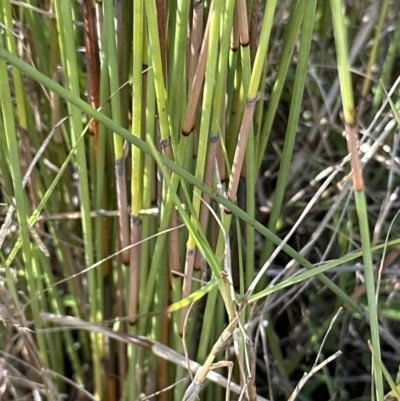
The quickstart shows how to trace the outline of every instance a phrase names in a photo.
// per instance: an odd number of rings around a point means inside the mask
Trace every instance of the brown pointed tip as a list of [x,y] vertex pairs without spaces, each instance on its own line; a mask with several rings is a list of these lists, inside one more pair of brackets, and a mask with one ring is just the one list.
[[183,129],[182,131],[182,135],[186,137],[190,135],[194,128],[193,126],[190,130]]
[[241,47],[248,47],[250,43],[248,40],[246,43],[241,43]]
[[173,270],[171,270],[172,279],[173,278],[177,278],[181,277],[181,275]]
[[225,214],[230,215],[232,214],[232,211],[226,208],[224,208],[224,210]]
[[129,251],[126,251],[122,252],[122,260],[123,264],[128,265],[130,264],[130,253]]

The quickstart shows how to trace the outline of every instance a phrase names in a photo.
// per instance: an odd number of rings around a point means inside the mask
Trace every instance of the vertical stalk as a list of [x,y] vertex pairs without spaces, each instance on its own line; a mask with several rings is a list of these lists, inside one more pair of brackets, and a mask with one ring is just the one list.
[[372,80],[372,69],[377,60],[379,46],[381,43],[382,32],[385,19],[387,15],[389,0],[384,0],[380,6],[380,10],[376,29],[372,47],[370,52],[364,80],[361,89],[361,96],[363,100],[360,105],[360,109],[358,112],[360,118],[363,112],[363,108],[366,96],[367,96]]
[[[293,51],[296,43],[298,34],[303,18],[306,1],[301,0],[292,3],[290,16],[286,28],[284,40],[285,45],[283,49],[276,80],[271,97],[268,109],[266,113],[260,138],[258,161],[258,169],[261,165],[262,159],[272,126],[280,98]],[[271,212],[268,227],[272,232],[276,233],[276,224],[279,218],[283,193],[284,180],[281,180],[281,186],[279,189],[279,194],[275,195],[276,201],[281,203],[274,205],[274,210]],[[260,264],[262,266],[271,254],[274,245],[268,240],[263,250],[261,257]],[[288,168],[286,163],[284,169]],[[264,285],[263,281],[260,286]]]
[[[133,88],[132,111],[132,134],[141,139],[142,133],[142,104],[143,100],[142,95],[142,76],[143,54],[143,36],[144,6],[143,1],[139,0],[134,2],[133,13],[134,28],[133,33],[133,78],[132,82]],[[142,203],[141,195],[142,187],[142,177],[141,154],[140,150],[136,147],[132,145],[131,150],[132,173],[131,186],[131,243],[134,244],[139,242],[141,238],[141,219],[139,215]],[[129,303],[128,313],[131,324],[135,323],[137,311],[138,291],[140,256],[140,244],[131,249],[130,268]]]
[[[73,146],[77,145],[76,158],[76,166],[78,170],[79,182],[80,204],[82,216],[82,224],[85,252],[85,262],[86,266],[91,266],[94,262],[92,229],[90,213],[90,201],[88,173],[86,157],[85,145],[83,141],[77,142],[83,130],[81,110],[69,103],[69,111],[71,115],[71,142]],[[60,47],[64,56],[63,63],[65,69],[68,88],[70,92],[79,98],[80,93],[76,55],[75,37],[72,19],[72,5],[70,0],[56,1],[56,11],[60,39]],[[103,340],[101,335],[94,333],[90,333],[91,340],[94,376],[94,395],[101,400],[103,389],[101,374],[101,364]],[[98,303],[98,292],[96,271],[91,269],[88,273],[88,279],[90,314],[90,320],[94,322],[98,321],[99,317],[100,306]]]
[[[263,120],[263,125],[259,141],[257,163],[256,167],[257,171],[260,169],[263,157],[275,117],[282,91],[285,83],[285,79],[292,57],[293,50],[297,40],[298,33],[303,16],[305,2],[300,0],[291,2],[289,19],[286,25],[283,40],[283,46],[278,66],[277,74],[270,98],[268,108],[265,116]],[[268,2],[264,14],[263,26],[272,28],[273,18],[276,5],[276,1]],[[264,38],[261,33],[260,38]]]
[[[85,36],[85,42],[87,61],[88,65],[87,69],[88,81],[88,102],[93,108],[97,109],[99,106],[99,101],[100,67],[98,41],[96,26],[96,20],[95,9],[93,8],[91,0],[84,0],[83,6],[84,10]],[[94,119],[90,127],[90,132],[93,137],[95,155],[97,159],[98,141],[98,122]]]
[[[103,36],[104,50],[107,54],[111,99],[111,104],[112,118],[117,124],[121,125],[122,119],[120,90],[119,71],[117,60],[116,36],[116,32],[114,20],[114,9],[112,1],[103,2],[104,27]],[[129,245],[129,226],[126,181],[126,173],[124,149],[124,140],[114,132],[113,136],[115,165],[115,172],[117,196],[117,205],[119,212],[119,238],[121,250]],[[123,264],[129,264],[129,251],[127,250],[121,253]]]
[[[377,359],[381,361],[381,354],[378,317],[377,308],[377,295],[375,292],[375,282],[372,258],[367,209],[364,184],[357,145],[358,125],[355,115],[353,90],[348,57],[348,51],[346,30],[343,11],[343,2],[340,0],[331,0],[331,6],[339,77],[343,108],[343,114],[349,154],[351,155],[351,162],[353,185],[362,246],[368,305],[372,346],[376,353]],[[375,382],[376,400],[383,401],[383,386],[382,369],[373,359],[373,370]]]
[[[17,133],[14,121],[14,113],[11,96],[11,91],[9,83],[7,68],[5,60],[0,59],[0,105],[3,118],[4,128],[10,171],[12,180],[15,199],[18,222],[22,241],[22,248],[24,267],[29,293],[31,300],[32,310],[37,336],[41,361],[44,368],[49,367],[45,335],[40,330],[42,326],[39,314],[40,313],[39,302],[37,296],[37,278],[32,261],[33,256],[29,236],[28,223],[27,219],[29,212],[25,194],[23,189],[18,150]],[[6,266],[7,281],[18,311],[21,315],[21,320],[24,320],[18,297],[13,282],[14,280],[11,274],[8,263]],[[44,376],[44,382],[46,393],[50,400],[54,398],[48,386],[47,378]],[[0,49],[4,49],[3,36],[0,36]]]
[[[195,175],[200,181],[203,181],[207,154],[209,130],[213,100],[215,93],[215,77],[219,52],[220,21],[223,10],[221,2],[213,2],[210,12],[210,37],[214,39],[208,44],[207,61],[205,75],[204,91],[200,127]],[[186,297],[190,294],[194,263],[195,247],[195,242],[193,237],[189,234],[187,245],[184,276],[183,284],[182,297]],[[192,202],[194,213],[191,219],[196,220],[199,218],[202,192],[195,188]],[[187,308],[183,308],[181,315],[181,320],[180,327],[182,328],[187,312]]]

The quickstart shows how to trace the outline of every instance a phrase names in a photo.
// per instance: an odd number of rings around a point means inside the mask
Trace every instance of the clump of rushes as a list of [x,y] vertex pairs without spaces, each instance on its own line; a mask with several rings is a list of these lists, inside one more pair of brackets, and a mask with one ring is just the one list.
[[398,218],[398,118],[396,62],[400,21],[392,1],[343,4],[341,0],[244,1],[104,1],[100,3],[63,1],[28,3],[2,0],[0,10],[0,219],[0,280],[0,364],[7,373],[0,387],[0,399],[137,400],[185,401],[241,397],[250,401],[278,400],[357,399],[395,400],[398,395],[399,346],[396,262],[400,253]]

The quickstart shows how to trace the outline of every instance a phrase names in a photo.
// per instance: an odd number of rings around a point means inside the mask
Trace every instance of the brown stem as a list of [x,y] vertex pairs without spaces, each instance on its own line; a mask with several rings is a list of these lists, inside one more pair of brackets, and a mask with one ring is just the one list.
[[238,0],[237,5],[239,24],[239,33],[241,46],[245,47],[249,45],[249,31],[247,15],[247,11],[246,0]]
[[239,136],[234,158],[231,175],[229,183],[228,195],[228,199],[233,202],[234,202],[236,195],[243,163],[244,158],[251,125],[255,106],[258,97],[256,97],[251,99],[247,99],[245,109],[243,115]]
[[235,52],[238,50],[239,46],[239,25],[238,6],[238,2],[236,2],[233,17],[233,22],[231,38],[230,47],[231,51]]
[[159,35],[159,39],[161,55],[163,72],[164,79],[165,81],[167,71],[166,54],[166,0],[156,0],[157,16],[158,29]]
[[[91,0],[84,0],[84,6],[83,10],[84,14],[85,38],[86,55],[87,65],[88,89],[88,101],[93,108],[97,109],[99,106],[99,92],[100,70],[99,52],[96,25],[96,17],[94,7],[93,9]],[[93,120],[89,128],[89,132],[94,136],[94,147],[95,155],[97,155],[98,147],[98,121]]]
[[207,24],[201,48],[198,62],[195,75],[191,86],[189,90],[188,103],[185,117],[182,129],[182,133],[186,136],[190,134],[194,128],[196,111],[202,87],[203,80],[204,80],[207,57],[207,53],[209,34],[209,27],[210,19],[209,17]]
[[130,248],[130,269],[129,292],[129,303],[128,310],[129,320],[130,324],[135,324],[137,315],[138,301],[139,296],[138,292],[140,276],[140,252],[141,248],[139,242],[141,239],[141,220],[139,216],[131,216],[131,244],[138,244]]
[[[189,296],[191,292],[192,279],[193,275],[193,269],[194,261],[196,250],[194,249],[187,249],[186,256],[185,266],[185,270],[182,289],[182,298],[185,298]],[[181,312],[179,330],[180,335],[183,335],[184,324],[189,308],[189,306],[182,308]]]
[[347,136],[347,142],[348,150],[351,155],[351,159],[350,161],[352,169],[353,186],[355,191],[359,192],[364,190],[364,186],[361,168],[360,158],[359,158],[357,145],[358,139],[357,141],[358,131],[358,125],[355,123],[352,124],[345,122],[345,128]]
[[259,0],[253,0],[250,21],[249,35],[250,49],[251,65],[255,64],[254,63],[255,58],[257,49],[258,29],[259,4]]
[[[127,247],[129,243],[129,235],[128,212],[127,197],[126,180],[125,163],[124,165],[125,157],[115,161],[116,190],[117,192],[117,207],[119,211],[119,238],[121,250]],[[121,256],[123,264],[129,264],[129,249],[122,252]]]

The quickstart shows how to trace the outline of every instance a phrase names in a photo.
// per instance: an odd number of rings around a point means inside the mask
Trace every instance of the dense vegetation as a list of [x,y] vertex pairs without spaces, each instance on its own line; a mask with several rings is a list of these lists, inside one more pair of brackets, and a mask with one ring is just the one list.
[[335,0],[212,0],[128,0],[93,2],[89,0],[0,0],[0,318],[0,399],[5,400],[196,400],[246,399],[251,400],[400,400],[397,388],[400,357],[399,272],[400,230],[398,221],[399,155],[398,87],[400,38],[400,7],[397,1]]

